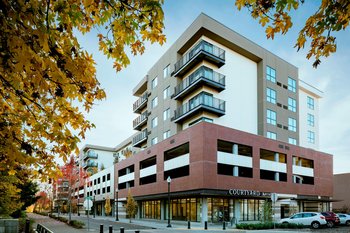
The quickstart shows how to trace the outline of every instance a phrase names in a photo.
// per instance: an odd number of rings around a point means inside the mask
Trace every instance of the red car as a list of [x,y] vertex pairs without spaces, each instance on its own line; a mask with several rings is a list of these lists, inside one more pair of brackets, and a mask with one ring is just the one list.
[[331,228],[335,226],[333,225],[338,225],[340,224],[340,220],[338,216],[333,212],[329,211],[325,211],[327,212],[321,212],[321,214],[325,217],[327,222],[327,226]]

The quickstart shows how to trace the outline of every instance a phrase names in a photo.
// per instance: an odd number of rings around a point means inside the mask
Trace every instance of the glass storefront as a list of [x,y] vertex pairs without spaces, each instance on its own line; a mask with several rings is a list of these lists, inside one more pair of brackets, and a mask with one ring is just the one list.
[[216,223],[224,221],[229,221],[229,199],[223,198],[208,198],[208,221],[214,223]]
[[241,199],[240,202],[240,209],[241,207],[240,216],[240,221],[256,221],[261,220],[261,218],[263,214],[264,200],[254,199]]
[[[194,222],[199,220],[199,215],[200,211],[199,207],[200,207],[199,203],[199,199],[195,198],[185,198],[181,199],[172,199],[171,202],[171,212],[172,218],[173,220],[194,221]],[[167,216],[164,218],[167,219]]]
[[161,219],[161,202],[160,200],[156,200],[154,201],[144,201],[142,202],[141,213],[141,218],[156,219]]

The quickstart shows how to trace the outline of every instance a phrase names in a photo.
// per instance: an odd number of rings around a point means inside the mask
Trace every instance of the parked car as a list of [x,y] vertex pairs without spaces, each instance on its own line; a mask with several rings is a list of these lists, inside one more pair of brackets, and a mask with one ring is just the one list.
[[344,224],[348,226],[350,226],[350,215],[348,214],[339,213],[337,214],[340,220],[340,224]]
[[323,225],[325,225],[328,223],[327,222],[324,216],[319,213],[315,212],[299,212],[301,213],[297,213],[288,218],[284,218],[279,221],[281,223],[288,223],[301,224],[307,226],[309,226],[315,229],[319,228]]
[[325,211],[327,212],[321,212],[321,213],[325,218],[327,222],[327,226],[331,228],[335,226],[333,225],[338,225],[340,224],[340,220],[338,216],[333,212],[329,211]]

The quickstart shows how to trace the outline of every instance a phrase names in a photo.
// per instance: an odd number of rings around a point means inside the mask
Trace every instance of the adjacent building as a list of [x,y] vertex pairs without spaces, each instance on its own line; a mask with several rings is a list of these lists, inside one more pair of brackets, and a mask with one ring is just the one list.
[[348,213],[350,212],[350,173],[344,173],[342,174],[335,174],[333,178],[334,186],[334,192],[333,196],[336,201],[337,199],[337,201],[333,203],[333,209],[335,209],[339,211],[344,211]]

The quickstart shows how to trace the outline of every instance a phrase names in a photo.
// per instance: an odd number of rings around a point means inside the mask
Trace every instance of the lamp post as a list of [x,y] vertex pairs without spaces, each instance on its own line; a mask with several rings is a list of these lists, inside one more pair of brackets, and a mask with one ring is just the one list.
[[116,188],[115,191],[115,202],[116,216],[115,221],[119,221],[118,214],[118,188]]
[[96,210],[95,199],[95,194],[93,197],[93,209],[94,207],[93,212],[93,216],[95,219],[96,214]]
[[168,187],[168,223],[167,227],[171,228],[169,227],[171,227],[170,220],[170,188],[171,178],[169,175],[167,179]]

